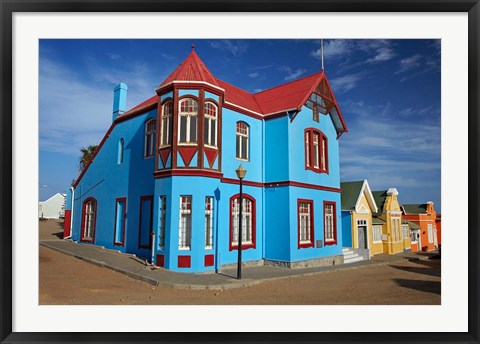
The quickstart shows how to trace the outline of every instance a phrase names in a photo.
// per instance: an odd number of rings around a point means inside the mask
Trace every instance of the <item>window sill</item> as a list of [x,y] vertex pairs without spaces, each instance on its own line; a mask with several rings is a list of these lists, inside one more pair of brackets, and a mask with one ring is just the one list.
[[216,146],[211,145],[207,144],[205,144],[203,145],[207,148],[218,150],[218,147]]
[[236,160],[247,162],[249,162],[249,160],[247,159],[240,158],[236,157]]
[[199,144],[196,142],[184,142],[180,143],[179,141],[178,146],[196,146]]
[[181,251],[190,251],[190,247],[179,247],[178,250]]

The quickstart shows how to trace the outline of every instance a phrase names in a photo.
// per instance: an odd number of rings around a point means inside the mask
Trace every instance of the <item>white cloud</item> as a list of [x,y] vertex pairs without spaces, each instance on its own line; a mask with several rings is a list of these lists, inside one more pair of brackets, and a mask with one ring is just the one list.
[[404,73],[416,68],[420,66],[421,64],[420,60],[422,59],[422,55],[418,54],[405,58],[400,61],[400,68],[394,73],[397,74]]
[[257,72],[253,72],[247,75],[251,78],[257,78],[260,74]]
[[395,57],[395,54],[393,50],[389,48],[381,48],[377,50],[377,54],[372,58],[367,59],[367,62],[370,63],[382,62],[387,61]]
[[343,93],[348,91],[356,87],[359,81],[361,80],[362,76],[359,72],[355,74],[346,75],[339,77],[335,78],[329,81],[332,87],[332,88],[335,92],[336,93]]
[[291,70],[287,73],[290,73],[283,79],[286,81],[291,81],[296,79],[301,76],[305,74],[306,70],[304,69],[296,69],[295,71]]
[[214,41],[210,43],[211,47],[227,51],[231,53],[233,55],[238,55],[243,53],[247,51],[248,46],[246,42],[242,40],[234,40],[236,41],[228,40],[222,40],[218,41]]

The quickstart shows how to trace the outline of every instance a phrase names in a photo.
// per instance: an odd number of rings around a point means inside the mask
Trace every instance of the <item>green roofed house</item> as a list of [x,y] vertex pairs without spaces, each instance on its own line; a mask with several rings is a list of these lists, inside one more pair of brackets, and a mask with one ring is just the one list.
[[403,218],[407,219],[415,223],[421,227],[418,238],[417,245],[412,245],[412,252],[420,249],[423,251],[430,251],[438,248],[439,243],[438,238],[438,228],[437,215],[435,211],[433,202],[430,201],[424,204],[402,204]]
[[360,181],[346,182],[341,183],[342,228],[344,260],[346,263],[370,258],[373,254],[382,253],[382,243],[378,244],[378,238],[373,236],[372,229],[372,213],[377,213],[377,206],[367,180]]
[[405,232],[409,233],[410,237],[410,247],[412,251],[416,251],[421,250],[421,237],[420,233],[421,229],[421,226],[415,223],[404,218],[402,218],[402,228],[405,235]]

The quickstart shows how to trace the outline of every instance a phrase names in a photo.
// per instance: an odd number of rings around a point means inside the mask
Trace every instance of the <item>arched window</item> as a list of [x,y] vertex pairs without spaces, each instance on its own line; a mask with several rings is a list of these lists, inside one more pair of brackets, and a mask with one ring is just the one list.
[[217,107],[214,103],[210,102],[206,102],[204,109],[204,141],[205,145],[217,147],[217,114],[218,112]]
[[122,137],[119,141],[118,150],[118,155],[117,162],[118,164],[122,164],[123,163],[124,153],[124,140]]
[[180,100],[179,107],[179,136],[178,141],[180,144],[197,143],[197,126],[198,104],[194,99],[187,98],[187,99]]
[[93,198],[89,198],[84,201],[82,213],[82,218],[81,241],[86,242],[94,242],[95,238],[96,217],[97,205],[97,201]]
[[321,173],[328,173],[328,140],[326,136],[320,131],[314,128],[310,128],[305,130],[305,169],[309,169]]
[[155,129],[156,123],[155,119],[152,119],[145,123],[145,142],[144,157],[147,158],[152,157],[154,156],[155,138]]
[[162,116],[162,120],[161,125],[162,123],[161,139],[160,146],[170,146],[171,142],[172,123],[173,111],[173,101],[167,101],[163,106]]
[[249,157],[248,158],[249,148],[249,126],[244,122],[236,122],[236,158],[240,160],[248,161]]
[[[255,248],[256,246],[255,230],[256,226],[256,208],[255,199],[249,195],[243,193],[242,200],[242,249]],[[238,249],[239,225],[240,205],[239,198],[239,194],[230,197],[230,250]]]

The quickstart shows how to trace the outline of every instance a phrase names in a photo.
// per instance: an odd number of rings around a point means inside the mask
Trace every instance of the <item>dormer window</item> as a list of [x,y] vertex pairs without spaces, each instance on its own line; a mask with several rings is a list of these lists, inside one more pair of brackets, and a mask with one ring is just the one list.
[[168,101],[163,105],[162,118],[162,124],[161,139],[160,146],[162,147],[166,146],[170,146],[171,142],[172,123],[173,111],[173,101]]
[[189,98],[180,100],[179,107],[179,127],[178,140],[179,144],[189,144],[197,142],[197,126],[198,104],[196,100]]
[[214,103],[210,102],[206,102],[204,109],[204,143],[208,146],[217,147],[217,115],[218,111],[217,107]]

